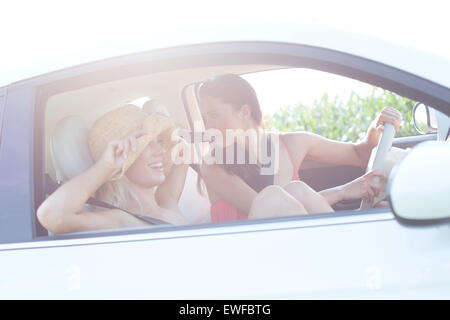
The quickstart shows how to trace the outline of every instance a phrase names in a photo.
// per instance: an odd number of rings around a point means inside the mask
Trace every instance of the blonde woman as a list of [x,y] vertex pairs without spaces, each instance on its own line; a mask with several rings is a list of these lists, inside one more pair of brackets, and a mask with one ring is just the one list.
[[[95,164],[86,171],[66,182],[45,200],[38,209],[37,216],[42,225],[53,233],[64,233],[100,229],[118,228],[149,225],[146,221],[124,211],[165,221],[172,224],[182,224],[187,223],[177,205],[182,191],[186,174],[187,164],[171,166],[167,152],[171,146],[170,135],[175,128],[170,118],[154,113],[150,115],[133,105],[128,105],[105,114],[95,122],[89,133],[89,145]],[[84,208],[87,201],[91,196],[122,209],[87,211]]]

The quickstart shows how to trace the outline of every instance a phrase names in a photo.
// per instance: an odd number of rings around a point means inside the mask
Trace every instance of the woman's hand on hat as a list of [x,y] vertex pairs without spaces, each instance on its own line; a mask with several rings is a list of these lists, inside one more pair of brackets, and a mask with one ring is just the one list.
[[110,177],[112,177],[116,174],[121,171],[124,162],[128,157],[130,153],[137,151],[137,139],[146,133],[145,129],[133,132],[124,138],[110,141],[107,146],[98,162],[110,171]]

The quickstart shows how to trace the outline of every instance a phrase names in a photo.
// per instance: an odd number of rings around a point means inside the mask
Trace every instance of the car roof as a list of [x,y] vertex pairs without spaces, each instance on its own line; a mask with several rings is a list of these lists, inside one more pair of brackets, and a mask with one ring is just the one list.
[[[397,44],[368,35],[339,29],[304,24],[284,23],[252,23],[232,26],[193,27],[180,30],[175,33],[160,33],[157,38],[153,38],[148,42],[143,39],[145,51],[189,45],[224,42],[248,41],[275,42],[299,44],[329,49],[343,52],[365,58],[394,67],[432,81],[445,87],[450,87],[450,60],[418,49]],[[79,58],[68,60],[65,66],[78,65],[95,61],[100,62],[120,56],[132,56],[134,53],[125,52],[121,49],[110,49],[112,50],[84,54]],[[46,65],[44,69],[39,70],[40,75],[54,70],[51,65]],[[142,44],[136,47],[128,46],[127,50],[139,49],[139,54],[143,53]],[[37,71],[29,77],[38,76]]]

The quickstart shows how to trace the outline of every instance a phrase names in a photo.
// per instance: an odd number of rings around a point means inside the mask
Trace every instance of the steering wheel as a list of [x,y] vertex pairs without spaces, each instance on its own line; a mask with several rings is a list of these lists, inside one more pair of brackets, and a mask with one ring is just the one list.
[[[395,134],[395,130],[394,126],[390,123],[384,123],[384,129],[381,138],[380,138],[372,165],[371,166],[369,162],[368,171],[374,170],[382,171],[382,169],[386,156],[390,149],[392,145],[392,141]],[[372,208],[374,203],[371,203],[367,200],[363,199],[360,209]],[[379,177],[374,177],[375,181],[379,183]]]

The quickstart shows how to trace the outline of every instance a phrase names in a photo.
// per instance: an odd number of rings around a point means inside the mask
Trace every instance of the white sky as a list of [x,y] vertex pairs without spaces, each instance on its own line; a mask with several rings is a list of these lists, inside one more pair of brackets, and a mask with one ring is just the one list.
[[299,22],[360,32],[405,45],[419,48],[450,59],[450,0],[407,1],[381,0],[373,1],[353,0],[327,1],[323,0],[293,1],[278,0],[274,1],[235,0],[217,1],[210,0],[166,1],[96,1],[92,0],[66,1],[41,0],[37,1],[11,0],[2,0],[0,8],[2,12],[0,20],[1,39],[0,52],[0,86],[35,75],[94,60],[117,55],[146,50],[149,43],[156,42],[183,29],[201,26],[206,29],[212,25],[217,26],[236,25],[240,23],[283,22]]
[[272,114],[278,109],[289,105],[294,106],[301,102],[308,106],[312,106],[315,99],[320,99],[325,91],[329,95],[330,99],[337,95],[346,102],[352,90],[361,96],[365,96],[369,94],[373,87],[368,84],[355,80],[341,76],[315,70],[297,69],[290,69],[272,70],[243,76],[244,78],[251,83],[257,94],[263,114]]

